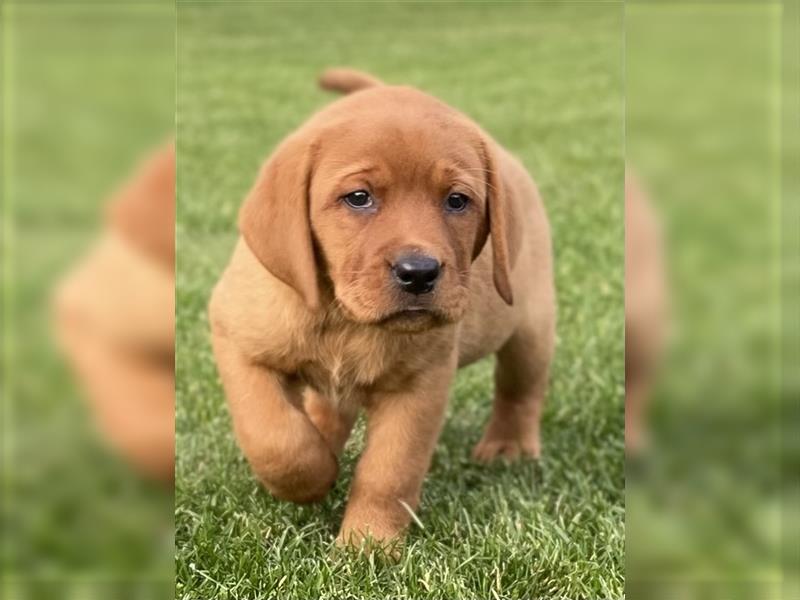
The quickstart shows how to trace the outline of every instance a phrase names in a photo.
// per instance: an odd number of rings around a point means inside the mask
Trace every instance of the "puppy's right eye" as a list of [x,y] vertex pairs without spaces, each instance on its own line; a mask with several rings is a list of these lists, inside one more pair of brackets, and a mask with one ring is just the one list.
[[342,197],[343,201],[352,208],[357,209],[366,209],[372,207],[374,203],[372,196],[366,190],[358,190],[353,192],[349,193]]

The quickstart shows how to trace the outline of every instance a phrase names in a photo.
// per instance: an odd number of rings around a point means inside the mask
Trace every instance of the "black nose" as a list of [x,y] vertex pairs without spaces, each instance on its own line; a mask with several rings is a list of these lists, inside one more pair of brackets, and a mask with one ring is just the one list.
[[417,295],[431,292],[440,273],[441,267],[439,262],[434,258],[420,254],[411,254],[400,257],[391,267],[396,281],[404,291]]

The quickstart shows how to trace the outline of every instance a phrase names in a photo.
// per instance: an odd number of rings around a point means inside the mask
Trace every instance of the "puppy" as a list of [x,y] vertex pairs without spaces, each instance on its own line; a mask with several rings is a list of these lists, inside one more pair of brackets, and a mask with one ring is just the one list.
[[262,169],[239,214],[240,237],[229,264],[213,292],[209,307],[214,353],[229,404],[237,440],[258,479],[275,497],[301,503],[322,499],[337,479],[339,457],[360,409],[367,413],[367,442],[354,476],[338,544],[399,540],[419,502],[421,489],[442,424],[450,386],[457,369],[494,352],[497,356],[493,413],[473,456],[480,461],[540,456],[539,424],[554,346],[555,305],[549,225],[537,188],[521,164],[464,115],[431,96],[409,87],[385,85],[369,75],[337,68],[322,74],[321,87],[350,94],[326,107],[281,143]]
[[625,221],[626,231],[625,248],[626,252],[625,275],[625,386],[626,390],[625,407],[625,444],[628,455],[632,456],[643,450],[647,431],[645,418],[649,396],[654,384],[664,350],[669,313],[667,284],[662,232],[651,201],[638,180],[630,170],[626,170],[625,185]]
[[110,202],[103,230],[90,249],[59,281],[53,295],[53,329],[62,350],[84,391],[95,419],[106,440],[135,468],[145,475],[171,484],[174,476],[174,304],[175,150],[171,143],[150,154]]

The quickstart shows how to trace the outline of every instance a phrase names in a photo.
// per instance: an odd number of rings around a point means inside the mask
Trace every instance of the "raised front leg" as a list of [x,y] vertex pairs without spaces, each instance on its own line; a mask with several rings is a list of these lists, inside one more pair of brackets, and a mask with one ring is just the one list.
[[367,440],[365,449],[356,469],[349,500],[337,542],[341,545],[348,544],[357,545],[367,536],[380,543],[392,541],[400,536],[411,520],[409,509],[415,510],[418,506],[422,483],[429,467],[432,454],[440,432],[447,402],[448,392],[455,370],[455,357],[448,363],[420,374],[401,391],[374,394],[367,406]]
[[300,391],[286,381],[284,376],[246,359],[231,342],[224,337],[215,334],[212,339],[216,359],[227,397],[237,440],[253,471],[267,489],[278,498],[300,503],[321,500],[333,485],[338,474],[337,459],[325,440],[302,409]]

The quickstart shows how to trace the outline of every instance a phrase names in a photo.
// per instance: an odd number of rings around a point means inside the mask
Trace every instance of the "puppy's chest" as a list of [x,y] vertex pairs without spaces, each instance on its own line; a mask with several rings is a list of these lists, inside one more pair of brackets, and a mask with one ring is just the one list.
[[297,374],[304,382],[333,401],[340,401],[345,397],[352,396],[375,387],[393,387],[406,378],[418,367],[415,360],[408,359],[414,354],[413,349],[414,344],[403,338],[394,337],[385,333],[359,329],[349,330],[322,331],[309,349],[308,357],[297,366]]

